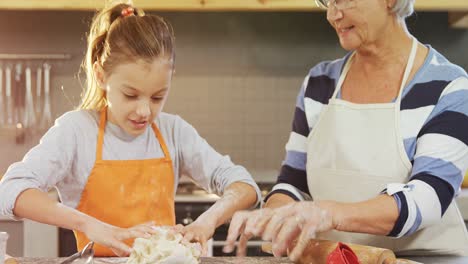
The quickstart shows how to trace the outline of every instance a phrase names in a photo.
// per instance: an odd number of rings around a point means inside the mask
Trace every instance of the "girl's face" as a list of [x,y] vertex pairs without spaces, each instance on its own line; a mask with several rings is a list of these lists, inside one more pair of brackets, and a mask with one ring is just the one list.
[[100,81],[100,85],[106,92],[106,96],[108,104],[108,121],[119,126],[126,132],[131,135],[138,136],[144,132],[162,110],[167,98],[171,84],[173,69],[173,64],[170,59],[162,58],[158,58],[149,63],[142,60],[132,63],[124,63],[116,66],[112,72],[108,75],[103,74],[102,68],[96,67],[96,75]]

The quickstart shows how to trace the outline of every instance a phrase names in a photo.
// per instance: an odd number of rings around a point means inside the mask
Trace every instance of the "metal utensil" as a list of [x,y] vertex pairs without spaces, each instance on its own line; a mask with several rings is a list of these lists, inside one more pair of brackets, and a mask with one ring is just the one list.
[[11,83],[12,85],[11,75],[12,71],[10,66],[8,66],[5,70],[5,75],[6,85],[5,90],[7,105],[6,104],[7,124],[9,125],[13,125],[13,103],[12,92]]
[[15,140],[17,144],[23,144],[25,140],[25,127],[23,122],[25,101],[25,81],[23,75],[23,66],[21,63],[17,63],[15,66],[14,90],[14,121],[16,124],[16,133]]
[[13,87],[14,107],[13,118],[15,124],[22,123],[23,111],[24,99],[23,95],[25,91],[25,85],[23,77],[23,70],[24,72],[23,66],[21,63],[17,63],[15,66],[14,78]]
[[81,251],[76,253],[72,255],[62,262],[59,264],[83,263],[81,264],[92,264],[94,259],[94,252],[93,245],[94,247],[94,242],[89,242]]
[[5,108],[4,107],[3,84],[3,69],[4,68],[0,67],[0,126],[2,126],[5,124],[4,115]]
[[40,124],[40,128],[43,129],[48,129],[52,123],[51,103],[50,100],[51,100],[50,95],[50,73],[51,65],[45,62],[43,66],[44,68],[44,107],[42,115],[42,119]]
[[36,113],[40,113],[42,110],[41,96],[42,94],[42,67],[38,67],[36,73],[36,104],[35,102],[36,109]]
[[36,122],[36,120],[34,108],[33,96],[32,91],[31,68],[28,66],[25,71],[26,79],[26,94],[24,111],[23,122],[25,128],[29,129],[35,126]]

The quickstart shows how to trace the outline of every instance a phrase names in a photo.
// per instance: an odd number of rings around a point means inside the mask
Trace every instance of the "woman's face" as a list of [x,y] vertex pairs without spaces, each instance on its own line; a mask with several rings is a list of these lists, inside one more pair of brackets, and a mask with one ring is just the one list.
[[173,64],[171,60],[163,58],[158,58],[149,63],[141,60],[134,63],[124,63],[119,65],[114,68],[111,74],[107,75],[103,75],[101,86],[106,92],[106,96],[108,104],[108,120],[114,124],[118,125],[129,134],[136,136],[142,134],[162,110],[170,89],[173,71]]
[[390,25],[393,16],[392,15],[387,0],[338,0],[341,1],[350,1],[355,2],[348,9],[338,10],[332,2],[327,11],[327,19],[331,25],[335,28],[341,45],[346,50],[356,50],[374,44],[379,41],[379,38],[385,35],[386,28]]

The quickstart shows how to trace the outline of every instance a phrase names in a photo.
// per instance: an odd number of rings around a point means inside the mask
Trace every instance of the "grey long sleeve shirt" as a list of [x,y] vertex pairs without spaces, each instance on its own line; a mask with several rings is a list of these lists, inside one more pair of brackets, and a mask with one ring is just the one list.
[[[0,214],[14,218],[13,209],[18,195],[25,190],[31,188],[39,189],[45,192],[55,187],[59,193],[62,203],[72,208],[76,208],[96,158],[96,147],[99,122],[99,115],[97,111],[77,110],[66,113],[57,119],[54,126],[44,135],[39,144],[30,150],[24,157],[22,161],[12,164],[0,182]],[[228,156],[224,156],[215,151],[197,132],[193,127],[177,115],[161,113],[155,121],[163,137],[171,155],[175,176],[174,192],[176,191],[180,176],[185,175],[192,179],[199,185],[209,192],[222,195],[225,188],[233,182],[243,182],[255,187],[257,194],[257,202],[261,200],[260,191],[249,173],[242,166],[234,165]],[[165,156],[153,131],[149,125],[143,134],[136,137],[127,134],[119,127],[107,121],[104,137],[103,160],[128,160],[158,158]]]

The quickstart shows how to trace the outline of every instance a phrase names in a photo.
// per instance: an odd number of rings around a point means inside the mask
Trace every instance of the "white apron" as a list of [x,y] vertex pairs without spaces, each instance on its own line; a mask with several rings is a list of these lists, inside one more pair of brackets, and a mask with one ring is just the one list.
[[[417,49],[417,42],[414,38],[411,51],[397,99],[394,103],[364,104],[357,104],[338,99],[336,95],[341,88],[353,57],[351,56],[343,70],[334,93],[327,106],[322,110],[317,123],[308,137],[307,156],[307,179],[309,190],[314,200],[333,200],[343,202],[355,202],[367,200],[376,197],[390,183],[406,183],[410,176],[412,165],[404,149],[403,140],[400,130],[400,105],[402,92],[412,68]],[[462,218],[455,202],[452,202],[443,217],[440,223],[423,229],[409,236],[397,239],[389,237],[355,233],[332,231],[320,234],[320,238],[351,243],[363,244],[392,249],[402,255],[411,254],[448,254],[467,255],[468,249],[468,235]]]

